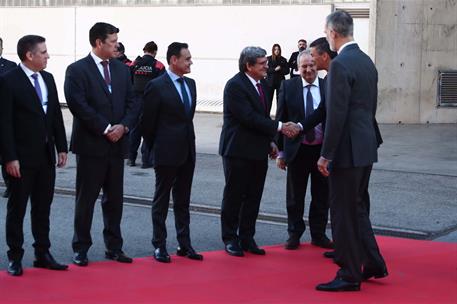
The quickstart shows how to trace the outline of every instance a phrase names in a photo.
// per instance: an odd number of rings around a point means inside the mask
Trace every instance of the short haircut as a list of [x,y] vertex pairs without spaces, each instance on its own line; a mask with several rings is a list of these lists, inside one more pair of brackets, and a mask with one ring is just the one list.
[[247,64],[251,65],[251,66],[256,64],[257,62],[257,58],[261,58],[266,56],[266,52],[263,48],[259,47],[249,46],[250,47],[245,47],[242,51],[239,58],[239,68],[240,72],[246,72],[247,70]]
[[303,42],[306,44],[307,44],[307,41],[304,39],[300,39],[298,42],[298,43]]
[[179,58],[181,54],[181,50],[184,49],[188,49],[188,43],[174,42],[168,46],[166,58],[167,59],[167,63],[170,64],[171,57],[174,56],[178,57]]
[[0,46],[4,45],[3,44],[3,41],[1,37],[0,39]]
[[36,35],[27,35],[21,38],[20,38],[17,44],[17,54],[21,61],[25,61],[26,59],[26,55],[29,51],[33,53],[35,52],[37,45],[46,41],[44,37]]
[[107,39],[108,35],[119,33],[119,29],[112,25],[107,23],[101,22],[97,22],[99,23],[94,24],[90,30],[89,33],[89,38],[91,46],[94,47],[96,46],[96,40],[99,39],[104,42]]
[[330,57],[332,59],[336,57],[337,56],[337,52],[332,51],[326,38],[325,37],[321,37],[315,40],[310,44],[310,48],[315,48],[317,52],[321,55],[324,53],[327,53]]
[[337,33],[343,37],[353,36],[353,20],[350,14],[347,12],[343,10],[337,10],[326,17],[326,26],[332,29],[333,31]]
[[307,50],[304,50],[300,52],[299,53],[297,57],[297,68],[298,66],[302,56],[308,55],[312,57],[311,53],[309,49],[305,49]]
[[118,52],[123,53],[125,52],[125,46],[120,42],[118,42],[118,44],[117,48]]
[[151,41],[146,43],[143,49],[144,52],[153,53],[156,51],[157,51],[158,47],[156,43],[153,41]]

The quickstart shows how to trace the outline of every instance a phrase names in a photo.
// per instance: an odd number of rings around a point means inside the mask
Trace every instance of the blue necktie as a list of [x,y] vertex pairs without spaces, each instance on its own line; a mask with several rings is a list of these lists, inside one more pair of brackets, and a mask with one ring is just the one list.
[[[310,90],[313,85],[307,85],[306,88],[308,89],[306,97],[306,105],[305,118],[308,118],[314,111],[314,104],[312,95]],[[306,131],[305,137],[306,141],[310,143],[314,141],[315,139],[315,131],[313,127],[312,129],[307,132]]]
[[34,79],[34,87],[37,94],[39,98],[42,105],[42,106],[46,106],[47,104],[47,103],[43,101],[42,93],[40,85],[38,79],[38,75],[39,74],[35,73],[30,76]]
[[184,77],[183,79],[182,77],[176,80],[180,83],[180,87],[182,95],[183,103],[185,108],[186,114],[190,115],[189,114],[191,109],[190,103],[190,99],[187,93],[184,82]]

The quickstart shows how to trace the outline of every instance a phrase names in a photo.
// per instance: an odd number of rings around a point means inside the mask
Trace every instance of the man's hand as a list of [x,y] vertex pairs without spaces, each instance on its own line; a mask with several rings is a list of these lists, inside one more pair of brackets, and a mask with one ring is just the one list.
[[317,164],[318,169],[321,174],[326,177],[330,175],[330,173],[328,170],[328,166],[330,162],[330,161],[326,159],[321,156],[318,161]]
[[12,160],[14,161],[7,162],[6,165],[6,171],[8,174],[9,175],[16,178],[21,178],[20,168],[20,164],[18,160]]
[[277,158],[276,161],[277,167],[282,170],[286,170],[287,165],[286,164],[285,160],[282,158]]
[[108,133],[105,135],[110,141],[115,143],[116,142],[121,139],[125,132],[125,127],[121,124],[117,124],[108,129]]
[[57,167],[61,168],[65,166],[67,161],[67,153],[65,152],[61,152],[59,153],[58,154],[58,158]]
[[282,124],[281,132],[286,136],[290,138],[294,138],[295,137],[300,133],[301,129],[298,125],[293,122],[288,122]]
[[276,159],[278,155],[279,151],[277,145],[273,142],[270,143],[271,150],[269,154],[270,158],[272,159]]

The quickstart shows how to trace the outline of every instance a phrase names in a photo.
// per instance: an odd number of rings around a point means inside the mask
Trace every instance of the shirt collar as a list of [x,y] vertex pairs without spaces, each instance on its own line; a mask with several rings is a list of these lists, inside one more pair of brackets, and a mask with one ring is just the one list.
[[[317,75],[313,83],[312,84],[312,85],[317,87],[318,89],[319,87],[319,78]],[[310,85],[310,83],[308,83],[305,79],[301,77],[302,81],[303,87],[307,87],[305,86]]]
[[170,77],[172,81],[176,81],[176,80],[181,78],[180,76],[174,73],[169,69],[167,69],[167,72]]
[[257,87],[257,85],[259,82],[254,79],[249,75],[246,73],[245,74],[253,85],[256,87]]
[[354,41],[350,41],[346,43],[341,46],[337,53],[340,54],[343,49],[347,46],[349,45],[356,44],[356,42]]
[[27,77],[31,77],[32,75],[36,73],[39,74],[40,74],[39,72],[35,72],[31,70],[23,64],[21,63],[19,64],[22,69],[27,76]]
[[[94,60],[96,64],[101,64],[102,61],[106,61],[104,60],[99,57],[92,51],[91,50],[90,54],[93,59]],[[107,60],[108,62],[110,61],[108,60]]]

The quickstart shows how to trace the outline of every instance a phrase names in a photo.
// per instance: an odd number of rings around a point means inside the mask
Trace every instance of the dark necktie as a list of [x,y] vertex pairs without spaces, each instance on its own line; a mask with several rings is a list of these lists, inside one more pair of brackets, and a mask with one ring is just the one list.
[[[306,87],[308,90],[306,96],[306,105],[305,118],[308,118],[314,111],[314,104],[312,95],[310,90],[313,85],[307,85]],[[315,139],[315,131],[313,127],[312,129],[305,133],[305,139],[310,143],[314,141]]]
[[265,112],[267,111],[267,109],[265,99],[265,95],[263,91],[262,87],[260,83],[257,83],[256,85],[260,96],[260,100]]
[[34,87],[37,94],[39,98],[42,105],[47,105],[43,103],[43,100],[41,88],[38,79],[38,75],[39,74],[35,73],[30,76],[34,79]]
[[109,72],[108,68],[109,62],[107,61],[102,61],[101,63],[103,67],[104,78],[105,82],[108,87],[111,85],[111,81]]
[[184,78],[181,77],[176,80],[180,83],[180,87],[182,95],[183,103],[185,108],[186,114],[190,115],[189,114],[191,109],[190,104],[190,99],[187,93],[184,82]]

